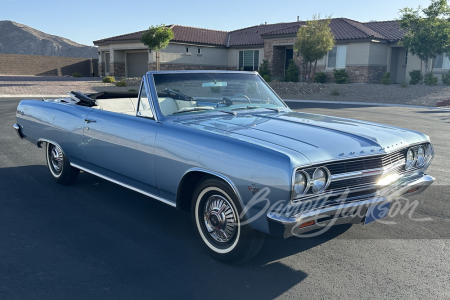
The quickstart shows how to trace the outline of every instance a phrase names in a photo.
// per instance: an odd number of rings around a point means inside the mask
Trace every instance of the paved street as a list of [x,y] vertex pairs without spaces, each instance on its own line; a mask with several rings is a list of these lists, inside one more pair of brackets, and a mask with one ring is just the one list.
[[421,203],[410,217],[408,212],[389,221],[397,221],[396,226],[377,223],[369,225],[339,226],[318,238],[310,239],[293,238],[286,240],[268,238],[259,254],[247,264],[235,267],[225,265],[209,257],[196,239],[189,214],[177,211],[164,204],[86,173],[82,173],[75,185],[66,187],[56,184],[50,176],[46,167],[44,151],[18,138],[12,127],[15,122],[15,112],[19,98],[0,98],[0,299],[158,299],[163,298],[238,299],[343,299],[450,299],[450,197],[449,188],[450,110],[288,102],[291,108],[307,112],[333,115],[377,122],[421,131],[429,135],[435,146],[436,157],[428,173],[437,178],[435,185],[423,194],[409,199]]

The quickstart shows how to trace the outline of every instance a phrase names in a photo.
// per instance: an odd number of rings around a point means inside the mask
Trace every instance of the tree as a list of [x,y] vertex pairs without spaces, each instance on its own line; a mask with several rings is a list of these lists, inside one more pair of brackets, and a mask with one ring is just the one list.
[[292,58],[289,62],[288,69],[286,70],[285,81],[288,82],[298,82],[299,80],[299,72],[298,67],[295,63],[293,59]]
[[431,74],[433,72],[435,59],[439,55],[450,53],[450,23],[448,19],[450,16],[450,9],[446,0],[432,0],[430,5],[425,8],[418,7],[417,9],[407,8],[400,9],[400,19],[398,20],[399,26],[405,32],[400,44],[408,49],[409,53],[418,56],[421,61],[421,75],[422,73],[422,62],[425,62],[425,73],[428,73],[429,65],[429,61],[432,60]]
[[258,72],[262,78],[263,77],[266,75],[271,76],[271,71],[268,66],[268,60],[264,59],[259,68]]
[[160,60],[159,53],[161,49],[165,49],[168,45],[170,40],[174,38],[174,34],[172,30],[163,24],[157,26],[152,26],[146,31],[142,35],[140,41],[145,45],[151,50],[156,51],[156,65],[158,72],[160,69]]
[[[323,58],[334,46],[334,36],[329,26],[332,18],[329,16],[322,20],[319,20],[320,16],[314,15],[312,20],[306,22],[306,24],[300,27],[297,33],[297,38],[294,46],[294,50],[300,53],[305,61],[309,63],[308,82],[313,82],[317,65],[317,61]],[[314,61],[314,66],[312,69],[312,64]]]

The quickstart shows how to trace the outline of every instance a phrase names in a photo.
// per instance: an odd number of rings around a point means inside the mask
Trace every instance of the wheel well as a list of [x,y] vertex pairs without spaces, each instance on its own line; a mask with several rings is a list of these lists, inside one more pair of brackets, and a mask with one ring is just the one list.
[[177,198],[176,203],[177,201],[177,208],[183,211],[190,212],[191,206],[192,196],[199,181],[203,179],[206,176],[210,176],[210,174],[199,171],[192,171],[185,175],[182,179],[180,184],[178,188]]

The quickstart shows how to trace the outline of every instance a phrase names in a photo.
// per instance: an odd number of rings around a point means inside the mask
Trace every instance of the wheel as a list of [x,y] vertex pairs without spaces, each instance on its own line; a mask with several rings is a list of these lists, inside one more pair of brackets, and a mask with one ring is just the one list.
[[194,225],[204,246],[212,256],[228,264],[238,264],[243,263],[249,260],[257,254],[261,248],[264,240],[265,234],[253,229],[248,225],[241,225],[241,220],[239,217],[242,211],[242,208],[234,192],[229,186],[222,181],[215,178],[206,178],[200,182],[197,186],[193,196],[192,203],[191,212]]
[[79,170],[71,166],[69,161],[59,146],[54,145],[50,143],[46,143],[46,155],[47,165],[50,172],[55,181],[63,185],[69,185],[74,183],[77,179],[79,174]]

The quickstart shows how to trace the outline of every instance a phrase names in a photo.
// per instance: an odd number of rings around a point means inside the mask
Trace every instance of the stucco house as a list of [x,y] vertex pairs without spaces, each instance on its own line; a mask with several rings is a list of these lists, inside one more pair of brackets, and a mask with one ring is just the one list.
[[[268,60],[273,79],[283,79],[289,60],[293,59],[300,69],[300,81],[306,81],[306,65],[301,56],[292,50],[298,29],[307,22],[301,21],[296,22],[258,25],[229,32],[176,25],[168,26],[174,31],[174,38],[165,49],[161,51],[161,70],[209,69],[214,70],[257,70],[264,59]],[[391,78],[394,83],[409,82],[409,71],[420,68],[420,60],[416,57],[408,54],[406,49],[397,44],[403,35],[396,21],[370,22],[364,23],[344,18],[335,18],[331,20],[330,27],[336,39],[335,47],[318,64],[318,70],[328,74],[331,81],[333,68],[346,68],[351,83],[379,83],[384,72],[391,72]],[[149,51],[139,40],[143,31],[93,41],[99,50],[99,72],[101,76],[108,75],[119,77],[139,77],[149,70],[155,70],[156,53]],[[436,60],[434,73],[448,72],[450,68],[450,60],[444,56]]]

